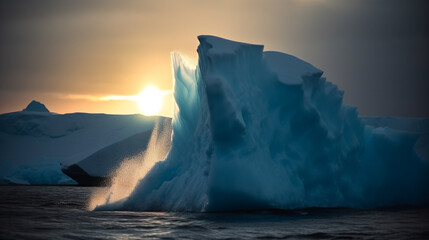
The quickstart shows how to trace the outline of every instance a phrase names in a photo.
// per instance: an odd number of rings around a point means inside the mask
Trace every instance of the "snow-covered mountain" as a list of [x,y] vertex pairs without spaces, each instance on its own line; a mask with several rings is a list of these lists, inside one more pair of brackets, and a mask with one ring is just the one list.
[[61,165],[66,166],[71,165],[89,156],[95,152],[110,145],[134,135],[151,130],[158,117],[147,117],[140,115],[115,115],[82,113],[60,114],[32,111],[23,111],[0,115],[0,183],[35,184],[64,184],[77,183],[61,172]]

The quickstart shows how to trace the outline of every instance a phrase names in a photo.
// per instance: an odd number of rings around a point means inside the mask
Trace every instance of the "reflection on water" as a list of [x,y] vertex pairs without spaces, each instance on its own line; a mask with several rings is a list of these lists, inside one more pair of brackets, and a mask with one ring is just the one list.
[[278,211],[231,213],[198,213],[130,212],[88,211],[86,206],[92,192],[99,188],[54,186],[0,186],[0,239],[32,238],[53,239],[63,238],[70,239],[84,239],[93,238],[100,239],[117,238],[126,239],[157,238],[169,239],[174,238],[196,239],[259,238],[325,239],[339,238],[362,239],[382,238],[387,239],[429,239],[429,208],[409,209],[358,210],[350,209],[308,209],[292,211]]

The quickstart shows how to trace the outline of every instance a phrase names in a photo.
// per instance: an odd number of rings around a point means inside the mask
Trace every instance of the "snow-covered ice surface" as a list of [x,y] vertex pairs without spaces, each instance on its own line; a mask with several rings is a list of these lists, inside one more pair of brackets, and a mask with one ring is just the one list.
[[[71,184],[76,183],[62,173],[60,164],[69,165],[80,161],[100,149],[138,133],[144,132],[152,129],[156,118],[139,115],[122,115],[88,114],[84,113],[64,114],[42,113],[29,111],[4,114],[0,115],[0,184],[10,183],[25,184]],[[98,166],[103,166],[103,162],[97,162]]]
[[293,56],[276,52],[263,52],[263,46],[239,43],[211,36],[199,36],[200,44],[198,48],[199,62],[197,67],[192,67],[177,53],[172,54],[176,109],[173,121],[172,147],[165,160],[157,163],[141,181],[130,196],[118,202],[100,206],[95,210],[208,211],[221,211],[245,209],[289,209],[311,207],[348,207],[367,208],[398,205],[420,205],[429,203],[429,163],[415,153],[414,146],[419,135],[384,127],[374,127],[366,124],[359,118],[357,108],[342,104],[343,92],[323,77],[321,70]]

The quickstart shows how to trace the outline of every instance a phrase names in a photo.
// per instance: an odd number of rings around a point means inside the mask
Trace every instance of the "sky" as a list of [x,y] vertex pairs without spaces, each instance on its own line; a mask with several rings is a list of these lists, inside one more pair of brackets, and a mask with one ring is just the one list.
[[[210,1],[188,0],[106,1],[56,0],[6,1],[0,0],[0,113],[20,111],[33,99],[44,103],[50,111],[60,113],[83,112],[120,114],[140,113],[136,102],[125,100],[100,100],[112,95],[129,96],[139,94],[145,86],[152,85],[164,91],[172,90],[173,84],[169,53],[177,51],[187,56],[193,64],[197,63],[198,35],[214,35],[233,40],[265,45],[265,50],[279,51],[294,55],[323,70],[325,77],[345,91],[344,102],[349,105],[357,106],[361,115],[371,115],[417,117],[429,117],[429,6],[422,0],[223,0]],[[165,96],[161,115],[173,116],[173,98],[171,93]]]

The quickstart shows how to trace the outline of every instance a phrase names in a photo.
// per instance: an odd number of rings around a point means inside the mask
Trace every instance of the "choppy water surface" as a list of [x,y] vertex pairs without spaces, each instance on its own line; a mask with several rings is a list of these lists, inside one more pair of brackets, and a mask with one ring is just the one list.
[[0,239],[17,239],[21,238],[44,239],[134,239],[149,238],[174,239],[178,238],[195,239],[247,239],[251,238],[308,239],[331,239],[336,238],[365,239],[429,239],[429,208],[366,210],[342,209],[309,209],[285,212],[229,213],[203,213],[101,212],[88,211],[86,205],[91,193],[96,188],[59,186],[0,186]]

